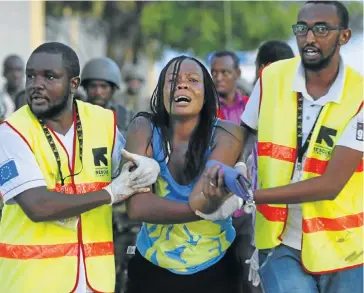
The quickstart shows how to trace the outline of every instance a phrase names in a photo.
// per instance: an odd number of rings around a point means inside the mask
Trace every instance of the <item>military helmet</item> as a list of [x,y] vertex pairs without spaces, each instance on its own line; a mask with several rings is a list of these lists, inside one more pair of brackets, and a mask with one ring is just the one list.
[[83,87],[86,81],[93,80],[103,80],[109,82],[113,84],[118,88],[120,88],[121,82],[121,74],[120,69],[116,62],[111,59],[107,57],[96,58],[92,59],[86,63],[82,71],[81,76],[81,84]]

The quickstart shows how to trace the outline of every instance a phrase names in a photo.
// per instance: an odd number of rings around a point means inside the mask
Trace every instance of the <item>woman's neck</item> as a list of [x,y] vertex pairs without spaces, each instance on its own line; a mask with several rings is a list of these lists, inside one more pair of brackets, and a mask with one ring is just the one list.
[[191,136],[198,124],[200,120],[200,116],[198,116],[186,119],[176,119],[171,121],[171,136],[173,137],[173,141],[178,143],[181,142],[185,142],[189,141]]

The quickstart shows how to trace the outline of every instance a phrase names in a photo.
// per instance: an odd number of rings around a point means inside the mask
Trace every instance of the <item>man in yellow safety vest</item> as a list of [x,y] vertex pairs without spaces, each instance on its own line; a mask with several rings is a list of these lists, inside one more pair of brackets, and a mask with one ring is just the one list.
[[116,128],[115,116],[111,110],[72,99],[80,83],[79,73],[80,69],[78,57],[74,51],[64,44],[52,42],[43,44],[32,53],[26,65],[26,88],[27,104],[10,116],[0,127],[0,193],[4,199],[5,204],[0,230],[0,292],[14,293],[25,292],[31,293],[50,292],[113,292],[115,284],[115,273],[112,231],[112,213],[111,204],[119,202],[139,191],[144,192],[150,188],[142,188],[155,182],[159,172],[159,166],[154,160],[140,157],[133,159],[138,168],[130,173],[131,163],[125,164],[121,172],[118,171],[125,140]]

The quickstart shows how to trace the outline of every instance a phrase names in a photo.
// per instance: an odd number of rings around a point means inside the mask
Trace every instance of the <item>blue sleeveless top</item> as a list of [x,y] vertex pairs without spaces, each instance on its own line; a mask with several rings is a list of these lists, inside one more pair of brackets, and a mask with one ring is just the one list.
[[[235,238],[235,230],[232,225],[232,221],[230,217],[229,219],[214,222],[202,220],[181,224],[155,224],[143,223],[141,230],[138,235],[137,240],[137,248],[143,256],[157,266],[167,269],[176,274],[193,274],[203,270],[213,265],[221,259]],[[164,157],[164,153],[160,138],[160,130],[154,127],[152,143],[153,153],[153,158],[159,162],[161,171],[157,180],[154,186],[156,195],[168,199],[184,203],[188,203],[189,195],[198,179],[188,185],[179,185],[173,178],[168,169],[166,161],[162,161]],[[209,156],[211,149],[205,155]]]

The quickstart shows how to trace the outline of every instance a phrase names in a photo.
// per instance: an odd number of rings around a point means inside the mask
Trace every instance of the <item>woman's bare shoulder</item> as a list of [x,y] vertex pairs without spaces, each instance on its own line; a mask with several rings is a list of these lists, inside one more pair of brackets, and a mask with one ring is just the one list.
[[237,140],[242,142],[243,140],[243,130],[241,126],[237,125],[230,121],[223,120],[219,120],[217,124],[217,129],[216,127],[217,134],[225,136],[231,136]]

